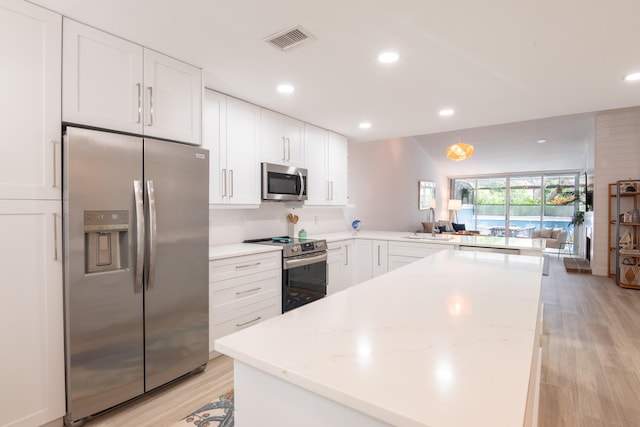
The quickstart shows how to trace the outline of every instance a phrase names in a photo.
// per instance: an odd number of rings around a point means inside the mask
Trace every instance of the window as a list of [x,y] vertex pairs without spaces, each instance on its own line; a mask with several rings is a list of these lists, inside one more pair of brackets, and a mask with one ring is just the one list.
[[467,229],[495,236],[530,237],[533,231],[543,228],[566,228],[572,237],[573,230],[571,219],[576,211],[585,208],[579,204],[579,173],[545,174],[537,174],[468,178],[456,178],[451,180],[451,198],[462,200],[462,206],[457,212],[457,222],[464,223]]

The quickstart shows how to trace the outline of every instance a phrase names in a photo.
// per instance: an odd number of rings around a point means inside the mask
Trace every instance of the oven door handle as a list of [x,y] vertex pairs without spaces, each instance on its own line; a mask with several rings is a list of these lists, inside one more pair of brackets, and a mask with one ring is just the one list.
[[286,270],[304,266],[308,265],[327,261],[327,252],[322,252],[321,254],[310,256],[297,257],[293,258],[288,258],[283,260],[283,269]]

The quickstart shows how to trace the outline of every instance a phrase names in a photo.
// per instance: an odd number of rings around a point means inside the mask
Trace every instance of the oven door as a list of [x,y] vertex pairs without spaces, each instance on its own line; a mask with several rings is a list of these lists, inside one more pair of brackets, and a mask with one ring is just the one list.
[[282,309],[283,313],[326,296],[327,282],[327,252],[324,252],[287,258],[283,259],[283,272]]

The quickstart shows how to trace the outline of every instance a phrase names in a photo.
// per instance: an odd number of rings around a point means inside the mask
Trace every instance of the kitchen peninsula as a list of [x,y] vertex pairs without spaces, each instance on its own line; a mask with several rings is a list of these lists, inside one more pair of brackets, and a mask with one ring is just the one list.
[[470,425],[511,426],[536,424],[540,360],[540,336],[542,329],[541,291],[542,257],[444,250],[378,277],[216,341],[216,350],[235,359],[236,425],[331,426],[466,426]]
[[310,236],[324,239],[328,242],[354,238],[382,240],[400,242],[411,242],[438,245],[443,249],[463,249],[467,248],[471,250],[504,250],[510,253],[525,255],[541,256],[544,247],[544,239],[502,237],[479,235],[437,234],[433,237],[427,233],[400,232],[390,231],[360,231],[356,232],[341,232]]

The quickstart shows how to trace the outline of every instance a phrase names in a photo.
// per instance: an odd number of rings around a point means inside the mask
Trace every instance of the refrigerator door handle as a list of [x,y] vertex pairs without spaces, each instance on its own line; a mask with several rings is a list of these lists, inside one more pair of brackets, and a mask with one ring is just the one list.
[[149,290],[153,289],[155,275],[156,253],[157,226],[156,219],[156,206],[154,184],[152,180],[147,180],[147,192],[149,204],[149,215],[148,219],[149,223],[149,257],[146,289]]
[[141,180],[134,180],[135,209],[136,215],[136,241],[137,255],[136,260],[135,283],[134,292],[137,293],[141,292],[142,288],[144,263],[144,254],[145,232],[144,216],[143,193],[143,185]]

